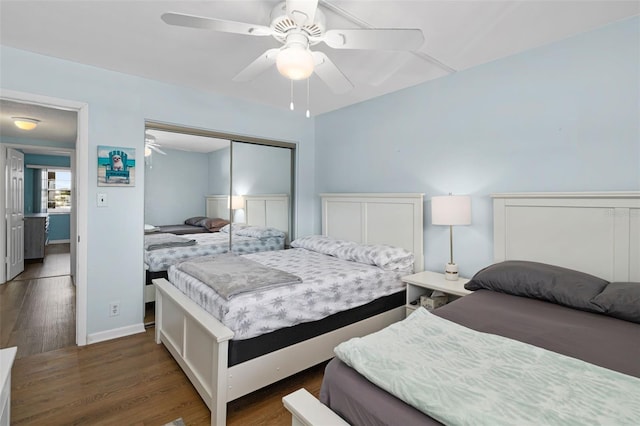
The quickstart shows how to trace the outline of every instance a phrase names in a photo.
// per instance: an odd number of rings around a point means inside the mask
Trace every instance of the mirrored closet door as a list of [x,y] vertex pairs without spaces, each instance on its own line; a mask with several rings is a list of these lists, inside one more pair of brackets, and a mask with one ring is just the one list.
[[[144,266],[145,270],[144,300],[146,305],[145,324],[154,322],[146,317],[151,316],[155,294],[152,279],[166,277],[171,255],[180,250],[147,250],[148,243],[162,234],[170,234],[183,239],[196,240],[197,250],[192,250],[195,254],[204,255],[231,251],[241,254],[247,245],[240,229],[245,224],[278,229],[284,234],[282,244],[272,249],[285,248],[293,237],[295,144],[249,138],[241,140],[233,135],[147,121],[145,132],[144,180],[145,204],[144,220],[145,230]],[[224,226],[229,223],[237,224],[231,233]]]
[[285,245],[290,242],[293,228],[292,214],[294,186],[293,171],[293,158],[294,150],[285,143],[281,146],[233,141],[231,147],[231,157],[232,183],[230,191],[236,207],[242,207],[233,211],[233,221],[250,225],[275,228],[285,233]]

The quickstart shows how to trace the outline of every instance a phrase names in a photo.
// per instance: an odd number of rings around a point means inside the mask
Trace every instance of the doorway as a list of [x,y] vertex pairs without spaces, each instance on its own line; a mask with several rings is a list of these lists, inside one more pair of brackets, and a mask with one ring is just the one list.
[[[57,147],[55,143],[44,143],[35,147],[45,151],[64,151],[69,158],[69,168],[72,172],[71,191],[77,195],[72,198],[72,208],[69,217],[68,241],[63,241],[48,248],[43,260],[49,257],[50,261],[45,268],[45,263],[31,267],[27,262],[27,267],[18,281],[29,282],[45,279],[59,282],[58,294],[73,293],[54,310],[70,313],[71,321],[61,321],[65,327],[72,329],[71,344],[85,345],[87,341],[86,331],[87,253],[87,225],[88,125],[88,105],[83,103],[26,93],[3,90],[0,96],[0,102],[12,102],[24,105],[26,111],[32,111],[39,108],[52,112],[56,110],[72,112],[75,118],[75,134],[72,147]],[[3,314],[15,321],[21,313],[15,308],[21,298],[37,292],[35,284],[23,286],[18,290],[8,287],[6,269],[3,264],[0,275],[0,288],[3,292],[2,303]],[[4,154],[0,158],[0,168],[4,171],[6,166],[4,151],[9,147],[21,147],[27,149],[20,139],[6,137],[5,131],[0,145]],[[0,228],[0,254],[3,259],[7,257],[7,230],[4,223]],[[0,216],[4,217],[7,210],[4,184],[0,189],[3,193],[0,199]],[[4,130],[14,125],[6,115],[3,107],[1,125]],[[55,323],[43,314],[33,321],[51,325]],[[3,328],[3,344],[9,340]],[[61,268],[68,264],[68,274],[63,274],[67,270]],[[57,285],[51,284],[49,291]],[[47,344],[42,344],[42,348],[48,348]]]

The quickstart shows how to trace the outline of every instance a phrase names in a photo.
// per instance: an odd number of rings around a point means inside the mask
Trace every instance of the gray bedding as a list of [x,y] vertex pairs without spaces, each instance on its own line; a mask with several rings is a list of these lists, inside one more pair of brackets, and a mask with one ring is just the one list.
[[149,234],[145,235],[144,240],[144,250],[154,250],[177,247],[183,247],[192,246],[196,244],[195,240],[182,237],[173,234],[161,233],[154,234]]
[[[640,378],[640,325],[599,314],[576,310],[547,302],[483,290],[479,290],[437,310],[434,314],[475,330],[487,332],[511,338]],[[431,425],[440,423],[394,397],[371,383],[336,358],[327,365],[320,395],[320,400],[353,425]]]
[[175,225],[166,225],[158,226],[156,232],[163,233],[169,233],[177,235],[182,235],[202,233],[206,233],[211,232],[205,228],[201,226],[182,224],[177,224]]
[[238,255],[228,253],[219,255],[198,257],[178,264],[177,268],[194,277],[213,289],[218,294],[228,300],[240,294],[277,287],[302,283],[302,279],[295,275],[278,269],[265,266],[259,263]]

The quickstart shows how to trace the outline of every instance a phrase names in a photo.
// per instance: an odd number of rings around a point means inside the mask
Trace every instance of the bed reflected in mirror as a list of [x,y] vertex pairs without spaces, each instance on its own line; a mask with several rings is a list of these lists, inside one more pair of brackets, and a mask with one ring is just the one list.
[[[151,326],[154,322],[155,289],[152,282],[153,278],[166,278],[170,266],[191,257],[219,254],[229,252],[246,252],[284,248],[293,236],[293,196],[294,144],[272,141],[239,141],[219,133],[148,122],[145,130],[144,183],[145,204],[144,221],[144,303],[144,323]],[[256,242],[257,234],[240,229],[248,225],[275,228],[284,234],[277,243]]]

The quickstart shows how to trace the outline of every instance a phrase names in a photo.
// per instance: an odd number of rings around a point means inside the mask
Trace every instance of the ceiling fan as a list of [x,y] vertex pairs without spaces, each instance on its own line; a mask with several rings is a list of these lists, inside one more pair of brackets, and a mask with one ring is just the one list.
[[160,149],[160,145],[156,142],[156,137],[153,135],[149,133],[145,132],[145,157],[149,157],[152,153],[152,151],[154,151],[158,153],[163,155],[167,155],[168,154]]
[[318,7],[318,0],[288,0],[275,6],[271,13],[271,22],[269,26],[218,19],[171,12],[164,13],[161,18],[166,23],[172,25],[254,36],[271,36],[284,45],[279,48],[268,49],[232,79],[241,82],[252,80],[275,63],[280,74],[292,80],[302,80],[308,78],[313,72],[335,93],[345,93],[353,88],[353,84],[322,51],[310,51],[310,46],[323,42],[330,47],[336,49],[393,50],[409,51],[418,49],[425,41],[421,29],[372,28],[358,29],[326,29],[324,12]]

